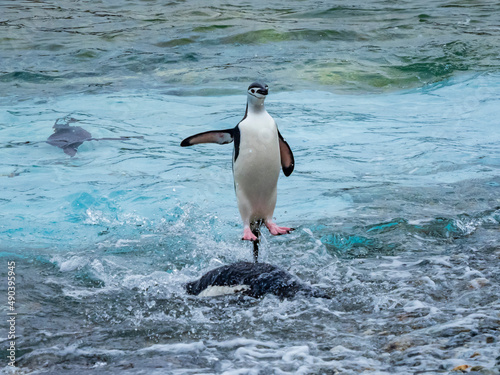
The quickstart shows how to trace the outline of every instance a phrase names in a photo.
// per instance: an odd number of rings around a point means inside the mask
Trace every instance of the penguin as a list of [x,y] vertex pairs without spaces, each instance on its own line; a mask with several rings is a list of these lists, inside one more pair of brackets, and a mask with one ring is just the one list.
[[282,299],[295,297],[299,293],[312,297],[330,299],[332,298],[325,290],[314,288],[309,285],[305,284],[296,277],[278,267],[265,263],[237,262],[232,264],[222,266],[205,273],[200,279],[188,283],[184,285],[185,289],[188,294],[200,297],[215,297],[227,295],[243,295],[255,298],[259,298],[267,294],[274,294]]
[[272,220],[277,198],[277,182],[281,168],[285,176],[290,176],[294,169],[295,163],[293,154],[288,144],[280,133],[274,120],[265,109],[264,103],[269,91],[268,85],[261,82],[254,82],[248,87],[246,112],[243,118],[234,128],[222,130],[209,131],[193,135],[183,140],[180,146],[185,147],[205,143],[227,144],[234,141],[233,162],[233,168],[234,186],[239,210],[244,226],[242,240],[254,241],[254,257],[256,250],[258,255],[258,244],[261,225],[265,225],[272,235],[281,235],[289,233],[294,230],[293,228],[277,226]]
[[70,123],[77,122],[79,121],[75,119],[66,117],[62,119],[57,119],[53,127],[55,132],[47,138],[47,143],[53,146],[61,148],[66,154],[72,157],[76,155],[78,147],[86,141],[92,140],[91,134],[83,128],[76,126],[70,126]]
[[51,145],[60,148],[68,155],[72,157],[76,155],[79,146],[88,141],[118,140],[123,141],[129,140],[134,138],[137,139],[143,139],[143,136],[122,136],[118,138],[93,138],[91,134],[80,126],[69,126],[72,123],[81,121],[67,116],[66,117],[57,119],[54,125],[53,124],[54,133],[48,137],[46,142]]

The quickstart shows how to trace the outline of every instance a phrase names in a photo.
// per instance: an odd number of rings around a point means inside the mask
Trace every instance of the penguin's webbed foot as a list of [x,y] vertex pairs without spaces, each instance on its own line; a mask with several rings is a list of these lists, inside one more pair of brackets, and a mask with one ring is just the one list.
[[258,239],[256,235],[255,237],[255,233],[254,235],[249,227],[245,227],[244,229],[244,233],[242,239],[242,240],[257,241]]
[[272,235],[280,235],[287,234],[294,230],[294,228],[282,227],[280,227],[276,224],[272,222],[266,222],[265,224],[269,231]]

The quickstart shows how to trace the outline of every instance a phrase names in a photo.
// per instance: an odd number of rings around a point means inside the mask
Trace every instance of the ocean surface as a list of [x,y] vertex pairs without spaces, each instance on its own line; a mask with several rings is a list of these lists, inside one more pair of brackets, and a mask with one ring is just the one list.
[[[0,370],[7,374],[361,374],[457,374],[500,374],[500,4],[496,1],[279,1],[224,2],[137,0],[124,1],[0,0],[0,278]],[[184,284],[219,266],[253,258],[251,244],[241,241],[242,228],[233,188],[231,165],[232,145],[178,146],[182,139],[197,132],[234,127],[244,115],[247,85],[260,78],[270,86],[267,108],[294,152],[297,167],[290,177],[279,176],[276,223],[297,228],[292,234],[275,238],[264,232],[260,260],[280,267],[332,296],[331,300],[303,296],[282,300],[275,296],[201,298],[185,295]],[[74,158],[46,142],[56,122],[79,126],[96,138],[131,137],[120,140],[93,140],[82,143]],[[16,368],[8,365],[9,330],[8,262],[15,262]]]

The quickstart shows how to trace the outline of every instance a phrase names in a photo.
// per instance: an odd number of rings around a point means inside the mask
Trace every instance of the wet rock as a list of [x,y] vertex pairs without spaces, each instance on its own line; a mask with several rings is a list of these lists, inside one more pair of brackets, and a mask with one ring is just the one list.
[[314,297],[331,299],[324,291],[311,287],[301,282],[298,278],[275,266],[265,263],[238,262],[225,266],[219,267],[206,273],[198,280],[188,283],[185,287],[188,294],[209,297],[231,294],[238,294],[250,296],[256,298],[269,294],[274,294],[282,298],[291,298],[300,292],[306,295]]
[[471,372],[480,371],[481,371],[485,368],[482,366],[472,366],[470,369]]
[[404,337],[400,337],[395,340],[389,343],[384,347],[384,351],[388,352],[399,351],[404,351],[413,346],[413,345],[412,341],[408,338]]
[[484,278],[478,278],[471,280],[469,283],[469,287],[472,289],[478,289],[484,287],[489,284],[490,284],[490,281],[488,279]]
[[457,366],[450,371],[457,371],[466,372],[471,366],[464,364],[465,365],[461,365]]

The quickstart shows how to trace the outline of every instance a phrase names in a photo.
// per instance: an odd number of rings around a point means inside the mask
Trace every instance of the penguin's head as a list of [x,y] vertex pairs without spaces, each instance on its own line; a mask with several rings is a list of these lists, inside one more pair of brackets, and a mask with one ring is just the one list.
[[268,93],[268,85],[262,82],[253,82],[248,88],[247,92],[249,101],[255,104],[263,104],[264,101]]

